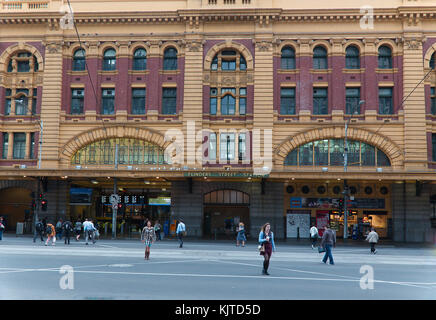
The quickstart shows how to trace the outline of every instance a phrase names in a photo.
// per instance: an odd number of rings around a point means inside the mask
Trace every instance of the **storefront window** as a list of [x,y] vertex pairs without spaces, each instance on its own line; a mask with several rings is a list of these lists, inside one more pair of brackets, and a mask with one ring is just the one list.
[[166,164],[170,163],[169,157],[164,152],[162,148],[149,142],[135,139],[128,139],[120,138],[118,139],[113,139],[97,141],[77,151],[72,160],[72,164],[77,164],[114,165],[116,146],[118,143],[118,164]]
[[[289,153],[285,159],[284,165],[289,166],[294,166],[298,165],[302,166],[313,165],[320,166],[324,165],[337,166],[342,166],[344,163],[344,139],[331,139],[329,140],[321,140],[308,143],[300,146]],[[347,162],[349,166],[379,166],[391,166],[390,161],[387,155],[382,151],[366,143],[353,140],[348,140],[348,160]]]

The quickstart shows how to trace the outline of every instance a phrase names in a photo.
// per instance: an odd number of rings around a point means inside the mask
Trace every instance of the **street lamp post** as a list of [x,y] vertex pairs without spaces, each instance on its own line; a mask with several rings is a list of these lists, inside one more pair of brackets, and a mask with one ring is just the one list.
[[[114,204],[112,207],[113,214],[112,219],[112,239],[116,239],[116,224],[117,218],[118,204],[115,206]],[[115,170],[119,169],[118,168],[118,149],[119,147],[118,142],[115,146],[115,160],[114,158]],[[114,177],[114,183],[113,194],[117,194],[117,179],[118,178]]]
[[[344,240],[348,238],[348,207],[349,191],[346,176],[344,179],[344,188],[343,192],[344,200],[343,206],[344,218]],[[356,105],[355,107],[354,105],[351,115],[345,124],[344,150],[344,173],[348,172],[347,171],[348,163],[348,142],[347,138],[348,132],[348,127],[352,117],[354,114],[358,114],[357,110],[355,110]],[[361,105],[366,102],[364,101],[366,100],[361,100],[358,105],[360,110],[360,105]]]

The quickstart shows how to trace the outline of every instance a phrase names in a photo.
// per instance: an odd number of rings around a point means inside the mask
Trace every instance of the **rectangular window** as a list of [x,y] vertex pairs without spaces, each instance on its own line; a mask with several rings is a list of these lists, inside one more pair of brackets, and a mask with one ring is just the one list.
[[84,112],[84,89],[72,89],[71,111],[71,114],[83,114]]
[[17,89],[16,92],[19,96],[15,98],[15,114],[18,115],[26,115],[28,110],[28,100],[29,90],[27,89]]
[[239,133],[238,148],[238,159],[241,160],[245,160],[246,158],[246,135],[245,133],[241,133],[240,135]]
[[233,133],[222,133],[220,139],[220,159],[223,160],[233,160],[235,157],[235,134]]
[[392,86],[391,88],[380,87],[379,90],[379,114],[383,114],[385,115],[389,114],[393,114],[393,90]]
[[436,87],[431,87],[431,113],[432,115],[436,115]]
[[360,108],[359,101],[360,103],[360,88],[346,88],[346,114],[351,115],[356,113],[359,114],[361,113]]
[[432,161],[436,161],[436,135],[434,132],[432,135]]
[[12,90],[10,89],[6,89],[5,92],[5,97],[6,95],[5,102],[5,109],[4,113],[5,115],[9,115],[11,111],[11,104]]
[[313,163],[313,144],[314,143],[310,142],[299,147],[299,165],[312,165]]
[[175,88],[163,88],[162,109],[162,114],[176,114],[176,105],[177,89]]
[[3,146],[2,159],[7,159],[8,153],[8,140],[9,134],[6,132],[4,132],[3,135]]
[[246,88],[240,88],[239,91],[239,114],[241,115],[245,115],[246,113],[246,109],[247,99],[246,94],[247,96],[247,92]]
[[224,71],[235,71],[236,69],[236,60],[222,60],[222,64],[221,64],[223,72]]
[[217,111],[217,88],[211,88],[210,91],[210,114],[212,115],[216,115]]
[[221,91],[221,114],[224,115],[233,115],[235,114],[236,106],[236,99],[235,97],[236,93],[236,89],[234,88],[222,88]]
[[281,88],[280,112],[280,114],[285,115],[295,115],[296,112],[295,107],[295,88]]
[[330,140],[330,165],[333,166],[339,166],[344,164],[344,140],[342,139],[334,139]]
[[364,166],[375,166],[375,147],[372,146],[365,143],[361,143],[361,165]]
[[35,153],[35,134],[36,133],[32,132],[30,138],[30,152],[29,156],[31,159],[35,159],[36,158]]
[[209,160],[216,160],[216,146],[217,148],[216,134],[214,133],[210,133],[209,136],[209,145],[208,156]]
[[33,89],[32,98],[32,114],[36,114],[37,110],[37,88],[35,88]]
[[114,114],[114,109],[115,93],[115,89],[102,89],[102,114],[107,115]]
[[14,133],[13,136],[13,159],[24,159],[25,155],[26,141],[26,134],[24,133]]
[[313,91],[313,114],[316,115],[327,115],[328,113],[328,103],[327,88],[314,88]]
[[315,165],[328,165],[328,140],[320,140],[314,142]]
[[144,88],[133,88],[132,91],[132,114],[145,114],[146,112],[146,89]]

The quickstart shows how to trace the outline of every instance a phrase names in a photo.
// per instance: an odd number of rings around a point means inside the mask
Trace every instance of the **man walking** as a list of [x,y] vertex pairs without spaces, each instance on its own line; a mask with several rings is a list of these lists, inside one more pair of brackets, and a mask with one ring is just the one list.
[[332,247],[335,247],[336,243],[336,236],[335,232],[331,229],[330,230],[330,226],[328,223],[324,232],[321,243],[321,247],[325,248],[325,253],[324,257],[322,261],[325,265],[327,261],[327,259],[329,259],[330,265],[334,265],[334,262],[332,254]]
[[60,240],[62,240],[62,226],[63,222],[62,219],[59,219],[56,225],[56,230],[57,238]]
[[184,224],[182,219],[179,219],[179,224],[178,224],[176,232],[179,242],[180,246],[178,247],[181,248],[183,247],[183,237],[185,236],[186,232],[186,228],[185,224]]
[[310,235],[312,243],[312,248],[313,250],[315,245],[316,246],[319,235],[318,230],[315,226],[314,224],[310,229]]
[[64,243],[69,245],[70,243],[70,237],[73,232],[73,227],[72,223],[68,220],[66,220],[62,225],[62,229],[64,237]]
[[371,228],[371,232],[367,235],[366,240],[370,243],[371,249],[371,253],[376,254],[377,252],[376,248],[375,250],[375,245],[378,241],[379,237],[374,228]]
[[39,235],[42,243],[44,241],[43,237],[44,229],[44,224],[40,221],[39,221],[35,224],[35,228],[33,240],[34,244],[36,241],[36,239]]
[[87,218],[83,224],[83,229],[84,227],[86,245],[88,245],[88,241],[90,237],[94,245],[95,242],[94,237],[94,233],[95,229],[94,225],[91,220],[89,222]]

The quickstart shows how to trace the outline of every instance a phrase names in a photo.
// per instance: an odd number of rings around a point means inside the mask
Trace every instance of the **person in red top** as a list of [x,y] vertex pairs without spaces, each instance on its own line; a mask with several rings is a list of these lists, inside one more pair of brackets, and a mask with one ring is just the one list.
[[[54,247],[56,240],[56,233],[54,225],[50,223],[47,223],[47,227],[46,229],[47,235],[47,239],[45,245],[46,246],[47,246],[49,241],[52,240],[52,244]],[[50,230],[51,228],[51,232],[49,232]]]

